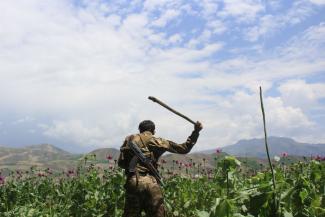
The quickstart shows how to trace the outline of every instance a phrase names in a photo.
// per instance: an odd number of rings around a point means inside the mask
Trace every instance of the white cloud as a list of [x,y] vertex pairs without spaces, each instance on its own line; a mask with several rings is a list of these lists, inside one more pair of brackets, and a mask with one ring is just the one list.
[[[212,108],[205,108],[203,112],[198,114],[206,121],[204,123],[206,128],[203,133],[209,134],[209,139],[203,138],[207,136],[202,134],[202,144],[200,144],[200,148],[204,149],[213,148],[210,144],[215,144],[215,147],[231,144],[241,139],[259,138],[263,137],[263,128],[262,115],[260,106],[258,88],[256,88],[256,91],[252,93],[248,93],[245,91],[235,91],[231,96],[218,98]],[[304,113],[302,110],[296,107],[286,106],[280,97],[272,97],[264,95],[264,105],[266,113],[268,134],[273,135],[297,138],[297,137],[301,140],[312,135],[318,135],[315,131],[316,124],[311,121]],[[197,146],[195,150],[199,149]]]
[[161,10],[171,5],[173,6],[173,5],[177,4],[177,2],[172,0],[145,0],[144,4],[143,5],[145,10],[149,11],[153,11],[157,9],[161,9]]
[[266,33],[270,33],[271,34],[282,25],[284,25],[284,23],[280,20],[281,21],[276,21],[280,18],[275,17],[272,15],[264,15],[260,20],[260,25],[250,27],[246,34],[247,39],[250,41],[256,41],[262,36],[266,35]]
[[182,41],[182,36],[179,34],[175,34],[170,37],[169,38],[169,42],[173,44],[176,43],[178,43]]
[[212,35],[212,30],[208,29],[204,30],[197,38],[193,38],[187,43],[187,47],[191,48],[195,48],[203,45],[208,44],[213,34]]
[[[324,43],[325,31],[323,31],[324,25],[321,23],[320,25],[312,26],[302,33],[296,36],[286,44],[274,49],[272,55],[260,56],[262,57],[256,59],[241,57],[237,57],[225,60],[216,64],[212,65],[208,71],[210,74],[209,79],[206,84],[208,86],[219,85],[225,88],[235,85],[240,85],[256,81],[273,81],[294,78],[298,76],[301,77],[316,74],[323,71],[325,67],[324,57],[322,50],[325,44]],[[224,80],[228,80],[225,84]]]
[[204,58],[208,57],[217,52],[221,50],[223,45],[220,43],[215,43],[213,44],[209,44],[204,47],[201,49],[181,48],[171,48],[168,52],[162,51],[158,52],[155,57],[158,58],[154,61],[159,61],[168,60],[168,61],[172,60],[175,62],[182,62],[180,63],[188,62],[189,65],[192,65],[191,61],[192,62],[201,60]]
[[284,6],[280,4],[282,3],[281,0],[269,0],[265,3],[269,6],[270,6],[270,8],[276,11],[277,10],[281,9],[281,8]]
[[220,34],[224,33],[227,29],[226,25],[224,23],[219,20],[213,20],[209,22],[208,22],[207,26],[212,29],[210,30],[215,34]]
[[303,112],[301,109],[294,107],[289,106],[285,106],[282,99],[278,97],[273,98],[269,97],[266,102],[266,106],[269,107],[267,113],[268,111],[268,119],[270,123],[271,121],[273,126],[272,129],[279,133],[282,131],[282,134],[291,130],[292,129],[305,129],[310,127],[314,125]]
[[246,39],[253,42],[256,41],[262,37],[269,37],[271,36],[281,29],[285,28],[287,26],[299,24],[313,13],[313,9],[310,4],[306,4],[305,1],[295,1],[292,7],[287,10],[284,14],[265,14],[258,20],[258,24],[251,26],[245,31]]
[[117,27],[121,25],[121,17],[117,15],[113,15],[115,14],[108,16],[107,19],[106,19],[109,24],[115,27]]
[[200,3],[202,8],[203,8],[202,12],[204,17],[209,18],[211,18],[215,16],[218,12],[219,6],[217,2],[213,0],[201,0],[200,2],[199,0],[199,5]]
[[325,0],[310,0],[310,2],[311,2],[318,5],[325,5]]
[[29,116],[25,116],[25,117],[19,119],[14,121],[14,122],[11,123],[15,125],[20,124],[28,122],[31,122],[35,120],[34,118]]
[[279,86],[279,90],[284,101],[287,105],[289,105],[301,108],[306,110],[311,109],[315,106],[317,105],[319,99],[324,98],[325,98],[325,84],[319,83],[309,84],[305,82],[306,81],[299,79],[301,80],[290,80],[284,83]]
[[180,13],[181,12],[173,9],[168,9],[170,10],[165,11],[160,17],[152,22],[152,25],[158,27],[163,27],[170,21],[174,19],[178,16],[179,16]]
[[53,126],[48,126],[44,127],[45,129],[44,134],[51,137],[64,140],[68,142],[72,142],[84,146],[94,146],[103,147],[109,145],[104,143],[106,136],[104,131],[98,127],[94,126],[89,127],[85,126],[81,120],[70,120],[68,121],[54,121]]
[[324,34],[325,36],[325,22],[321,22],[319,25],[313,26],[307,30],[304,39],[305,39],[309,41],[312,41],[320,43],[325,43]]
[[224,1],[224,7],[222,11],[218,14],[222,17],[226,17],[230,16],[239,21],[240,22],[251,22],[255,20],[257,15],[263,11],[264,10],[264,6],[260,0],[226,0],[228,1]]
[[279,54],[282,56],[292,60],[303,59],[306,61],[312,62],[316,66],[318,61],[322,62],[324,61],[320,61],[325,57],[323,52],[319,51],[325,47],[325,23],[321,23],[317,25],[312,26],[307,29],[301,34],[291,38],[286,45],[280,48]]

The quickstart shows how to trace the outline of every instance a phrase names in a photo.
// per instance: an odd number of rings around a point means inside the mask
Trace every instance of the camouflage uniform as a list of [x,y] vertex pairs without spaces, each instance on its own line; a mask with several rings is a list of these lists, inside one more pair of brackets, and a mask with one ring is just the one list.
[[136,143],[144,154],[152,159],[156,167],[159,157],[166,151],[174,153],[184,154],[189,153],[199,137],[199,132],[194,130],[185,143],[180,144],[160,138],[155,138],[150,131],[146,131],[140,134],[133,135],[126,138],[120,150],[121,152],[118,162],[119,166],[125,169],[127,180],[125,186],[126,192],[125,205],[123,217],[137,217],[141,216],[141,212],[143,209],[148,217],[161,217],[165,216],[165,210],[162,193],[161,189],[154,176],[152,176],[147,168],[139,162],[135,166],[136,173],[129,173],[129,166],[131,159],[134,155],[127,145],[130,138]]

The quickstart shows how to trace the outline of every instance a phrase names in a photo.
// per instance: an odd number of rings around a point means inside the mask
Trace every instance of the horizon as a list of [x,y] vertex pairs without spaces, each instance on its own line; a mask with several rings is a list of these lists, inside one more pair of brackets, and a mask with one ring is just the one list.
[[203,1],[141,0],[132,2],[108,0],[33,0],[23,1],[1,1],[0,30],[0,143],[13,148],[42,143],[56,144],[62,149],[77,152],[98,148],[110,147],[119,148],[126,136],[137,132],[138,122],[147,119],[154,120],[158,136],[178,142],[184,142],[194,126],[148,100],[147,96],[154,96],[194,120],[202,121],[204,127],[200,137],[192,151],[211,149],[234,143],[242,139],[263,137],[264,133],[259,98],[259,86],[262,86],[268,134],[291,138],[306,143],[325,143],[325,23],[325,0],[266,1],[256,0],[207,0]]
[[[31,144],[23,146],[13,147],[8,146],[1,144],[0,143],[0,147],[9,148],[19,149],[20,148],[27,148],[32,146],[36,146],[49,145],[56,148],[61,149],[61,150],[69,153],[70,154],[86,154],[91,152],[94,151],[102,149],[114,149],[119,151],[119,147],[108,147],[92,148],[88,147],[87,151],[86,149],[80,152],[76,152],[74,149],[70,150],[65,148],[66,147],[60,147],[60,145],[44,143],[39,143],[41,144]],[[256,140],[264,140],[264,136],[263,138],[259,138],[243,139],[239,140],[236,142],[232,144],[227,144],[223,146],[207,149],[192,151],[189,153],[203,153],[208,151],[210,152],[219,149],[228,148],[226,147],[237,145],[237,143],[239,143],[243,141]],[[274,136],[272,135],[273,136],[268,136],[268,141],[273,138],[280,139],[289,139],[299,144],[308,145],[325,145],[325,144],[321,143],[303,143],[299,141],[297,141],[291,138],[287,137]],[[173,154],[171,153],[167,152],[163,154]]]

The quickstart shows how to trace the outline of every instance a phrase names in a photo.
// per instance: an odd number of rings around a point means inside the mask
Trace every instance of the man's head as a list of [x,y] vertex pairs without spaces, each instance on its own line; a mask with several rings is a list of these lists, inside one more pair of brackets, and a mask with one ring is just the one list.
[[155,134],[155,124],[150,120],[145,120],[140,123],[138,128],[140,132],[141,133],[145,131],[149,131],[153,134]]

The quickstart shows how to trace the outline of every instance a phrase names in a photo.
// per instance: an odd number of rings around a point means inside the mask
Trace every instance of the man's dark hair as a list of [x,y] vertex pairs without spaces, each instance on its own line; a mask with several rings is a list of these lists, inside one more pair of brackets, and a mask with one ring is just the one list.
[[140,132],[141,133],[145,131],[151,131],[149,132],[154,133],[155,130],[155,126],[154,122],[153,122],[150,120],[145,120],[140,123],[138,128]]

